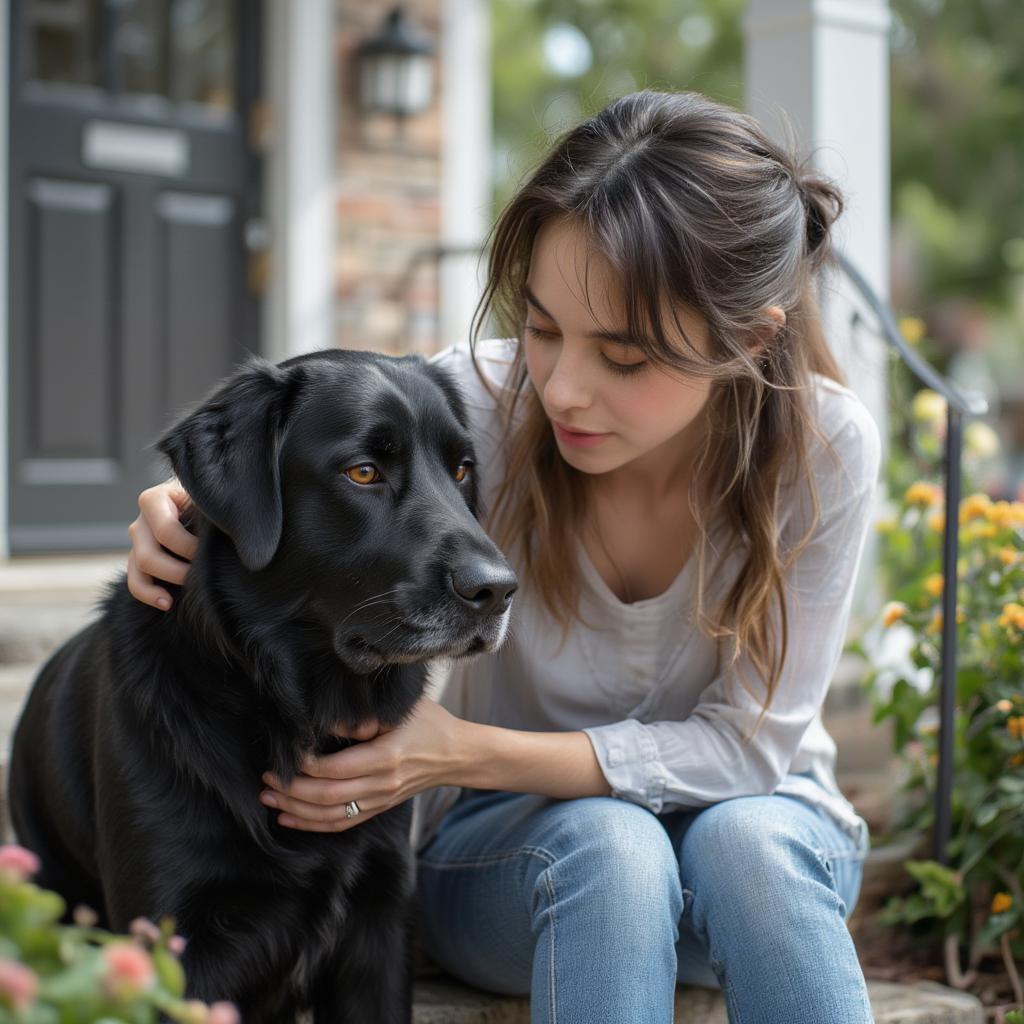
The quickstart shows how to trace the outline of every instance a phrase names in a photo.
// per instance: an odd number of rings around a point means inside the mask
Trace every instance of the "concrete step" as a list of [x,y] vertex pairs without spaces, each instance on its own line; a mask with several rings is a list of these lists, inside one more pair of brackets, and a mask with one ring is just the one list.
[[0,663],[41,663],[60,644],[97,616],[96,604],[103,596],[105,584],[125,569],[127,550],[86,555],[44,556],[18,556],[0,563]]
[[[931,982],[907,985],[870,980],[868,987],[875,1024],[984,1024],[985,1016],[981,1002],[972,996]],[[530,1024],[529,998],[493,996],[465,986],[445,977],[418,981],[415,990],[414,1024]],[[681,985],[677,990],[674,1020],[679,1024],[729,1024],[724,999],[720,991]]]
[[[0,778],[2,778],[9,760],[11,744],[15,727],[32,683],[40,667],[40,662],[29,664],[0,665]],[[0,798],[0,828],[3,828],[3,806]]]

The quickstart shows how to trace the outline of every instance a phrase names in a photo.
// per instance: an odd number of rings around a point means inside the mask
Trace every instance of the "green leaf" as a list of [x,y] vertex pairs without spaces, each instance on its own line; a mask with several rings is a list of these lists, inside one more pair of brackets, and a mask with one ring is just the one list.
[[982,828],[992,822],[997,816],[1000,809],[998,805],[991,803],[981,805],[976,813],[974,819],[977,827]]
[[920,884],[922,897],[934,908],[933,913],[939,917],[948,917],[963,903],[966,894],[963,886],[953,870],[935,861],[929,860],[920,861],[909,860],[904,862],[904,867]]
[[173,995],[179,999],[183,996],[185,988],[185,977],[183,968],[175,956],[162,945],[154,948],[152,954],[158,978],[165,988]]

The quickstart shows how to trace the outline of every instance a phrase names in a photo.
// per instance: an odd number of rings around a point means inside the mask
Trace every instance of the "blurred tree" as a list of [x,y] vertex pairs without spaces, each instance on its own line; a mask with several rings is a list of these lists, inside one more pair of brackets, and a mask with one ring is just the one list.
[[993,307],[1006,307],[1024,272],[1024,5],[1020,0],[892,0],[894,23],[892,38],[892,153],[894,217],[908,221],[918,241],[918,284],[924,296],[964,294]]
[[495,180],[495,211],[501,208],[524,173],[538,160],[556,135],[617,97],[641,88],[694,89],[736,106],[743,106],[741,17],[746,0],[497,0],[493,3]]
[[[967,295],[989,307],[1006,308],[1024,276],[1024,4],[1021,0],[892,0],[892,190],[894,219],[905,222],[915,238],[914,298],[926,304],[948,295]],[[743,106],[741,18],[746,0],[494,0],[495,212],[556,134],[617,96],[644,87],[698,90],[737,107]]]

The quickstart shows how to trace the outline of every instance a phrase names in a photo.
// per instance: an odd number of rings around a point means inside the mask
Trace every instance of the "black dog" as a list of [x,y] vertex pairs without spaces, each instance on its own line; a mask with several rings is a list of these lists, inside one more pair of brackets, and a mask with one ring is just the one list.
[[348,744],[330,733],[338,722],[354,727],[372,715],[385,725],[401,724],[425,690],[426,659],[495,649],[504,637],[516,576],[477,522],[472,448],[462,401],[449,377],[420,358],[327,350],[273,364],[257,358],[226,381],[156,443],[193,499],[198,552],[170,613],[134,601],[122,574],[100,602],[102,617],[66,642],[42,667],[16,729],[8,796],[16,834],[44,863],[38,883],[99,911],[103,925],[122,932],[136,915],[173,915],[188,941],[183,960],[190,997],[236,1001],[247,1024],[288,1021],[297,1010],[311,1008],[318,1024],[407,1022],[411,1017],[411,908],[414,865],[408,839],[408,802],[337,835],[283,828],[257,798],[266,769],[290,783],[306,752],[332,752]]

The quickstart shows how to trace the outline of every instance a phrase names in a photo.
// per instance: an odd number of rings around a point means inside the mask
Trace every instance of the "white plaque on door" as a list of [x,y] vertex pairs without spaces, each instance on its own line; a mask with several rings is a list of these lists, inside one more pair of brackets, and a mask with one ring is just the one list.
[[187,172],[189,161],[189,139],[183,131],[97,120],[86,122],[83,131],[82,162],[89,167],[178,178]]

